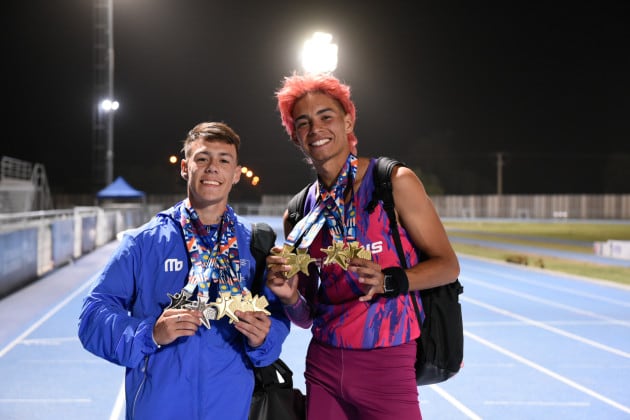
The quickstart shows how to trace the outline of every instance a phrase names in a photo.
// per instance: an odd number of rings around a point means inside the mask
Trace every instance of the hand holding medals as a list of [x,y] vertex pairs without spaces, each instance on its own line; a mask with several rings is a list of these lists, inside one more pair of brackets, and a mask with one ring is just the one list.
[[207,298],[197,296],[196,300],[189,299],[193,296],[184,289],[180,292],[172,295],[168,294],[171,302],[167,308],[178,309],[190,309],[200,311],[203,315],[201,321],[205,327],[211,329],[210,320],[218,320],[226,316],[230,319],[229,323],[239,322],[239,318],[235,314],[236,311],[249,312],[262,312],[269,316],[271,313],[265,309],[269,304],[265,296],[253,296],[248,289],[244,294],[241,293],[233,295],[228,288],[220,288],[220,294],[214,302],[208,302]]
[[360,258],[368,260],[371,260],[371,252],[363,247],[357,241],[347,243],[339,242],[332,242],[334,244],[325,249],[320,250],[327,254],[324,264],[338,264],[342,269],[347,270],[349,263],[352,258]]
[[[355,241],[344,243],[336,240],[332,245],[325,249],[321,249],[327,256],[323,263],[326,264],[338,264],[342,269],[347,270],[349,263],[352,258],[359,258],[371,260],[371,252]],[[291,267],[289,271],[285,273],[285,277],[289,278],[300,272],[308,275],[308,265],[316,260],[307,253],[307,249],[299,248],[294,254],[292,245],[284,244],[282,250],[278,251],[271,250],[272,254],[286,259],[286,264]]]
[[317,261],[307,253],[307,249],[299,248],[294,254],[292,245],[284,244],[281,251],[274,251],[272,248],[271,254],[287,259],[285,264],[291,267],[289,271],[285,273],[285,277],[288,278],[292,277],[299,272],[309,275],[308,267],[311,262]]

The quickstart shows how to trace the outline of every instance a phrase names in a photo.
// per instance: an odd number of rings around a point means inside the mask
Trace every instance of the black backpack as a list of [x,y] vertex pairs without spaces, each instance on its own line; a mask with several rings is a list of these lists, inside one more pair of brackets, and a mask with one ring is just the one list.
[[[421,326],[421,335],[417,340],[416,375],[417,385],[427,385],[442,382],[455,375],[460,369],[463,359],[463,326],[461,306],[459,302],[459,294],[463,293],[463,287],[457,278],[450,284],[420,291],[425,317],[424,322]],[[390,227],[402,268],[407,268],[398,230],[394,209],[395,208],[392,189],[391,174],[395,166],[407,166],[403,163],[386,157],[379,157],[374,168],[373,176],[374,182],[374,192],[366,209],[370,214],[381,201],[388,216]],[[292,197],[288,204],[288,219],[293,227],[304,215],[305,202],[312,183]],[[411,298],[419,323],[421,318],[416,299]]]
[[252,229],[250,246],[250,250],[256,262],[256,267],[255,276],[252,285],[252,295],[258,294],[262,293],[263,287],[263,281],[262,276],[266,265],[265,260],[275,243],[276,238],[276,234],[272,227],[269,224],[262,222],[252,224]]
[[[292,420],[305,419],[305,397],[299,389],[293,387],[293,372],[280,357],[270,365],[262,367],[254,367],[255,384],[248,419],[268,418]],[[252,295],[261,294],[263,290],[263,275],[266,264],[265,260],[275,243],[276,237],[275,231],[267,223],[261,222],[252,224],[252,233],[250,247],[253,256],[256,261],[255,277],[252,283]]]

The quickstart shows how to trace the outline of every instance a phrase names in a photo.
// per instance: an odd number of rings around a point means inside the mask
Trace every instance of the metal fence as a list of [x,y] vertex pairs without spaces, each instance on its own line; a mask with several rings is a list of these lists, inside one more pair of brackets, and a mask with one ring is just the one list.
[[0,298],[33,281],[50,271],[86,254],[114,239],[117,233],[140,225],[149,219],[146,206],[136,205],[121,205],[113,207],[76,207],[72,209],[0,214]]
[[441,217],[466,218],[487,218],[556,219],[560,218],[569,219],[594,219],[630,220],[630,194],[574,195],[496,195],[458,196],[438,196],[431,198]]
[[[581,195],[454,195],[435,196],[431,198],[440,216],[446,218],[487,218],[548,219],[591,219],[630,220],[630,194],[605,194],[599,195],[583,194]],[[244,205],[242,210],[256,212],[255,214],[281,215],[292,195],[279,195],[275,196],[263,196],[261,203],[255,207]]]
[[[77,206],[69,209],[14,213],[0,213],[0,298],[14,290],[114,239],[119,232],[139,226],[159,211],[172,205],[183,198],[179,195],[157,196],[148,196],[146,203],[130,204],[119,203],[102,206]],[[517,219],[630,220],[630,194],[617,195],[496,195],[474,196],[433,196],[432,200],[441,218],[506,218]],[[270,195],[262,197],[261,202],[236,202],[231,204],[237,213],[243,215],[282,216],[291,195]],[[78,202],[76,197],[64,197],[66,203]]]
[[[556,195],[455,195],[431,196],[432,200],[440,216],[451,218],[509,218],[556,219],[560,218],[573,219],[594,219],[630,220],[630,194],[558,194]],[[243,215],[266,215],[277,216],[282,215],[292,195],[262,195],[260,202],[231,202],[236,212]],[[146,205],[158,209],[169,207],[184,197],[180,194],[160,195],[153,194],[146,197]],[[85,204],[94,205],[94,196],[55,196],[55,207]]]

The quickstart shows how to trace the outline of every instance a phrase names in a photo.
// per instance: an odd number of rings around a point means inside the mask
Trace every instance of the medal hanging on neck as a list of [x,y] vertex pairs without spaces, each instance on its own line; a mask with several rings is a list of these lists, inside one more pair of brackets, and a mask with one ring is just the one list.
[[212,283],[226,284],[232,295],[240,295],[242,291],[239,254],[234,225],[234,212],[228,205],[216,230],[206,228],[201,221],[193,208],[187,208],[189,215],[189,224],[184,228],[186,243],[197,242],[190,253],[193,274],[189,276],[189,282],[186,288],[189,292],[194,292],[194,287],[203,282],[207,287],[199,288],[197,296],[207,301],[209,297],[209,290]]
[[[320,193],[320,199],[305,218],[300,221],[288,235],[283,252],[284,254],[289,246],[292,250],[298,239],[303,238],[299,244],[299,250],[306,249],[310,246],[314,239],[325,224],[329,228],[334,244],[327,249],[321,249],[328,255],[324,263],[337,263],[346,271],[349,259],[357,256],[362,258],[371,259],[371,254],[356,242],[356,208],[354,202],[354,181],[356,177],[358,166],[358,159],[350,153],[331,190],[327,190],[322,182],[318,179],[318,189]],[[346,207],[345,196],[349,188],[351,195]],[[299,260],[300,253],[299,251],[293,258]],[[287,276],[294,274],[293,269]],[[298,271],[302,271],[302,267],[298,267]]]
[[[216,229],[205,227],[187,198],[181,208],[180,221],[184,234],[185,241],[191,261],[191,267],[188,278],[188,282],[181,292],[174,295],[169,295],[172,304],[168,307],[193,309],[201,311],[204,316],[202,321],[206,327],[210,329],[210,320],[219,319],[227,315],[232,323],[239,321],[234,312],[238,310],[259,310],[271,314],[264,309],[268,304],[265,298],[252,297],[248,289],[243,285],[240,267],[240,260],[235,227],[235,215],[232,208],[228,204],[221,221]],[[215,302],[208,303],[211,284],[218,284],[218,296]],[[197,301],[190,300],[197,288]]]

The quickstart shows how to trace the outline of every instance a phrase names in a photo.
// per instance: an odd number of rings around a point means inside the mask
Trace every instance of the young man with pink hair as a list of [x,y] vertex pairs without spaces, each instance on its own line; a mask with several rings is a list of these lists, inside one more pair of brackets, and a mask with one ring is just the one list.
[[421,309],[421,290],[453,282],[459,276],[459,264],[440,219],[420,180],[413,171],[404,166],[396,166],[391,174],[398,227],[408,269],[403,269],[395,247],[386,213],[380,202],[371,213],[367,208],[374,190],[373,171],[376,159],[357,156],[357,139],[354,133],[356,110],[350,96],[350,87],[329,74],[295,75],[286,78],[276,94],[281,120],[291,140],[306,156],[317,172],[317,179],[308,191],[303,217],[293,228],[286,211],[284,216],[286,241],[283,248],[274,248],[274,255],[268,257],[267,285],[280,299],[289,318],[298,326],[311,329],[313,335],[307,353],[306,364],[307,410],[309,419],[416,420],[421,419],[415,374],[416,340],[421,330],[411,299],[416,299]]

